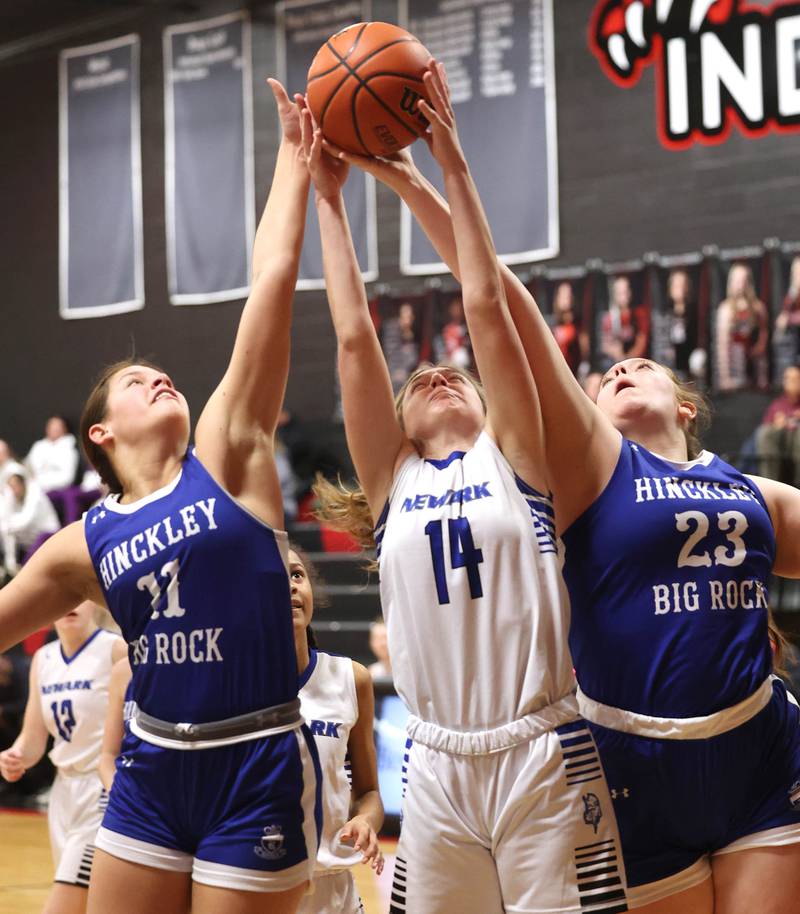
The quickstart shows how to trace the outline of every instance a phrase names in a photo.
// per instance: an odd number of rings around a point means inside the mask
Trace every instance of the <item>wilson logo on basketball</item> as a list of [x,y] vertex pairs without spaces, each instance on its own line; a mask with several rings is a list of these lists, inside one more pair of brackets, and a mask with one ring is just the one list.
[[403,90],[403,94],[400,103],[401,109],[417,119],[425,129],[428,124],[427,120],[418,109],[418,101],[422,98],[421,94],[406,85]]
[[622,88],[634,87],[646,66],[656,67],[658,132],[666,148],[684,149],[696,142],[713,145],[727,140],[734,126],[748,136],[761,136],[770,131],[793,132],[800,131],[800,2],[777,2],[768,9],[749,5],[743,0],[603,0],[594,10],[589,29],[589,45],[607,76]]

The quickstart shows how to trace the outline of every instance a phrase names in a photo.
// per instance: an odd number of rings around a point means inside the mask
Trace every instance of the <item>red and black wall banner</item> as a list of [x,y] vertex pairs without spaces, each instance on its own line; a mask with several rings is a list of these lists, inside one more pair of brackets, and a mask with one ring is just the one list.
[[636,84],[645,68],[653,65],[656,75],[657,132],[666,148],[684,149],[696,142],[712,145],[726,141],[734,127],[749,136],[757,137],[769,132],[800,132],[800,3],[781,0],[770,5],[738,0],[601,0],[594,9],[589,28],[589,44],[607,77],[625,89]]

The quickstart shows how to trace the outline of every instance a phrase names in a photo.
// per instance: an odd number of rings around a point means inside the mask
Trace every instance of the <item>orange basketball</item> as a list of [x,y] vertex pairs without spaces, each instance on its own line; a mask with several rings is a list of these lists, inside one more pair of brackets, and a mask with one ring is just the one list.
[[335,145],[354,153],[383,156],[396,152],[416,140],[427,129],[427,122],[417,108],[420,97],[426,98],[422,76],[432,56],[412,34],[397,26],[381,22],[367,22],[349,26],[328,39],[314,58],[308,74],[307,98],[309,107],[324,136]]

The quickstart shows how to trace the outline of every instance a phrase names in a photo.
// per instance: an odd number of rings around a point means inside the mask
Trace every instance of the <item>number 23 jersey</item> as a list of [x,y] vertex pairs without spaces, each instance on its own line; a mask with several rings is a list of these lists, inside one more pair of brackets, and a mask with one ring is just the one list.
[[455,452],[444,460],[429,460],[412,453],[397,471],[388,502],[375,528],[383,610],[386,619],[395,687],[411,712],[423,720],[448,729],[464,732],[496,728],[551,704],[571,692],[575,685],[567,645],[569,611],[555,535],[552,501],[518,478],[492,439],[484,431],[469,452]]
[[590,698],[607,705],[655,717],[680,718],[704,716],[736,704],[755,692],[772,670],[767,630],[767,585],[775,556],[775,535],[764,499],[755,483],[709,451],[686,463],[673,463],[628,440],[623,440],[618,464],[602,495],[562,535],[565,551],[564,572],[571,598],[573,623],[570,638],[580,688]]

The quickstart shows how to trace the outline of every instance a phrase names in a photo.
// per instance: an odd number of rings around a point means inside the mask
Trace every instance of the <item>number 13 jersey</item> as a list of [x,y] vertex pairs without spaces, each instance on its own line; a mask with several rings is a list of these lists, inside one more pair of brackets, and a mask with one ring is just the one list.
[[375,528],[383,610],[386,618],[395,687],[411,712],[424,721],[461,732],[494,729],[558,701],[575,688],[567,644],[569,609],[555,534],[552,500],[520,480],[490,437],[484,431],[469,452],[455,452],[444,460],[429,460],[412,453],[398,469],[387,504]]
[[97,769],[102,740],[112,665],[112,648],[118,636],[98,627],[72,656],[67,656],[58,640],[46,644],[38,650],[35,660],[42,714],[47,730],[55,740],[49,758],[60,771],[69,774],[84,774]]

